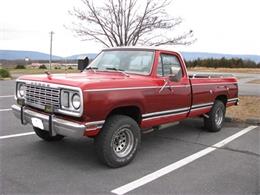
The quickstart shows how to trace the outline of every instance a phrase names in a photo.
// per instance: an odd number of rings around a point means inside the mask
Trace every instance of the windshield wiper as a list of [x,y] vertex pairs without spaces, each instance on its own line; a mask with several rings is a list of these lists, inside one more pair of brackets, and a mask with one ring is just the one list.
[[90,66],[85,69],[87,70],[92,70],[95,74],[96,70],[98,70],[98,67],[92,67]]
[[129,77],[129,73],[128,75],[125,71],[124,73],[124,70],[115,68],[114,67],[112,68],[109,67],[105,69],[107,70],[111,70],[119,72],[123,74],[128,77]]

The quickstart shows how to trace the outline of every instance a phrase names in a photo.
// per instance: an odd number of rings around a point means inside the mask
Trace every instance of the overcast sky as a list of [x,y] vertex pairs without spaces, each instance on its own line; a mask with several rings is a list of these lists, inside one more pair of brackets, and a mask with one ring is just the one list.
[[[180,29],[193,29],[197,42],[190,46],[173,46],[178,50],[182,51],[211,52],[237,54],[255,54],[260,55],[260,0],[180,0],[174,0],[169,8],[171,15],[183,17],[184,21]],[[98,52],[103,46],[94,42],[84,41],[80,41],[80,38],[74,36],[72,32],[63,26],[71,24],[71,16],[68,15],[68,10],[80,4],[80,0],[1,0],[0,13],[0,49],[21,50],[29,50],[49,53],[49,31],[54,30],[53,54],[64,56],[82,53]]]

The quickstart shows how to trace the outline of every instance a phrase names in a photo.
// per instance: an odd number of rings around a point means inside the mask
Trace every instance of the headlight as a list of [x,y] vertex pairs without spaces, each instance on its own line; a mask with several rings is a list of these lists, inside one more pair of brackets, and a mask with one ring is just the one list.
[[72,97],[71,102],[72,100],[72,106],[77,110],[80,108],[81,104],[80,98],[79,94],[75,93],[72,95]]
[[69,91],[66,91],[62,90],[61,95],[61,103],[62,107],[69,108],[70,106],[69,97],[70,95]]
[[26,92],[26,88],[25,83],[18,83],[17,86],[17,97],[19,98],[23,98],[24,97]]
[[79,91],[72,90],[66,89],[62,89],[61,92],[61,110],[67,111],[75,113],[79,113],[82,112],[82,101],[81,96]]

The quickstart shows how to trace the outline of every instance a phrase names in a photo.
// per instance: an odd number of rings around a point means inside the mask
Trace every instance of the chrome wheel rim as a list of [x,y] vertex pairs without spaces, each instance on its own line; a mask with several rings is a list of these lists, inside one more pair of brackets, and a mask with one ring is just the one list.
[[116,156],[120,157],[121,158],[126,157],[132,151],[134,144],[134,137],[132,131],[128,128],[125,127],[120,129],[114,134],[112,141],[113,150]]
[[223,110],[220,108],[218,108],[215,114],[215,122],[218,127],[220,126],[223,120]]

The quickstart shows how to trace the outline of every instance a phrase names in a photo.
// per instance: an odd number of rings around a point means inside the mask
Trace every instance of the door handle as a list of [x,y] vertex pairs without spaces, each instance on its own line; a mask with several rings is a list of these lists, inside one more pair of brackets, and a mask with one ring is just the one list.
[[[173,93],[173,90],[172,87],[167,84],[169,84],[169,81],[168,81],[164,79],[164,84],[159,91],[160,94],[165,88],[168,88]],[[168,86],[167,86],[168,85]]]

